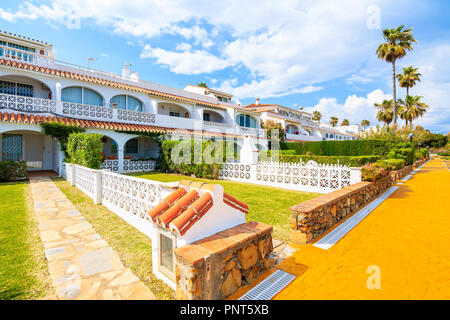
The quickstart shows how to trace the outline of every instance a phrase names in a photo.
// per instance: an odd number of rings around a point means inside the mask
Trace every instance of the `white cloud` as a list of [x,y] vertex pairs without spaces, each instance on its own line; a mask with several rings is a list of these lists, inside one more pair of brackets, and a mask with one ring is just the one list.
[[176,50],[183,51],[189,51],[192,47],[191,45],[185,42],[181,43],[178,43],[176,47]]
[[[186,39],[189,44],[201,45],[204,50],[180,54],[163,48],[153,49],[151,54],[144,50],[142,57],[156,57],[156,62],[167,65],[173,72],[191,74],[206,73],[224,69],[229,66],[243,65],[253,77],[249,82],[237,84],[228,88],[236,95],[241,98],[258,96],[263,97],[274,97],[301,92],[305,93],[316,84],[356,71],[369,54],[373,54],[375,45],[380,39],[378,30],[369,30],[366,25],[368,7],[374,3],[387,3],[390,7],[383,10],[403,5],[382,0],[339,1],[327,0],[320,1],[306,0],[301,2],[286,0],[264,2],[235,0],[210,2],[205,0],[193,2],[188,0],[156,1],[139,0],[135,1],[105,0],[96,1],[86,0],[50,0],[43,4],[38,5],[26,3],[16,12],[7,12],[3,10],[3,15],[10,15],[9,19],[17,19],[29,15],[30,19],[42,18],[63,23],[75,15],[82,22],[88,19],[116,33],[151,39],[162,34],[178,35]],[[231,39],[218,43],[213,39],[221,33],[231,34]],[[201,66],[199,60],[204,56],[206,66]],[[209,51],[213,46],[220,51]],[[166,53],[167,58],[161,56]],[[214,67],[210,63],[217,63]]]
[[205,51],[193,51],[175,52],[169,51],[159,48],[153,48],[149,45],[146,45],[143,50],[140,56],[142,58],[155,58],[157,63],[168,66],[171,71],[178,74],[195,74],[210,73],[214,71],[221,70],[229,65],[227,61],[219,58]]
[[310,112],[316,110],[321,112],[323,116],[322,121],[327,123],[332,115],[336,117],[341,121],[344,119],[349,119],[352,124],[356,124],[361,122],[361,120],[369,120],[372,126],[377,123],[376,116],[376,110],[373,103],[379,103],[386,99],[392,99],[392,95],[384,93],[380,88],[368,93],[366,97],[359,97],[355,95],[350,95],[343,104],[338,103],[337,98],[323,98],[313,107],[304,108],[305,111]]

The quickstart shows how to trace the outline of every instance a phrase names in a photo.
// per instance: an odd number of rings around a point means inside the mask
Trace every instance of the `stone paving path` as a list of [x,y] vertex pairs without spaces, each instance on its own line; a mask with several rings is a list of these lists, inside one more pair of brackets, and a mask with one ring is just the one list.
[[135,276],[131,270],[123,265],[115,251],[96,232],[92,226],[66,197],[58,187],[47,177],[31,177],[30,182],[35,214],[39,224],[40,236],[43,243],[53,285],[58,299],[155,299],[153,293]]
[[433,159],[417,172],[386,200],[336,244],[327,251],[310,245],[299,246],[293,256],[282,262],[280,268],[297,273],[298,277],[287,287],[277,295],[274,299],[450,299],[450,172],[441,160]]

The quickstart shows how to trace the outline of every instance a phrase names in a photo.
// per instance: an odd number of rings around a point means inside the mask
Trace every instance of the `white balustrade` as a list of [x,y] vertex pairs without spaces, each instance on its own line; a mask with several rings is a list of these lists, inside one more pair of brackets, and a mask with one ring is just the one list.
[[0,109],[7,109],[24,112],[35,112],[52,113],[56,113],[56,101],[54,100],[29,97],[15,95],[0,93]]

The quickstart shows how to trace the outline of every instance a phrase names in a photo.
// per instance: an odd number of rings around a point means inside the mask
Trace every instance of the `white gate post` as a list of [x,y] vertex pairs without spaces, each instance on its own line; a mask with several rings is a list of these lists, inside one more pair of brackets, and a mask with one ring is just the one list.
[[93,199],[95,204],[101,204],[102,196],[102,179],[101,170],[97,170],[93,171],[94,176],[93,183],[94,184],[93,189]]
[[354,184],[360,182],[361,182],[361,168],[353,167],[351,168],[350,169],[350,184]]
[[72,173],[72,177],[70,182],[71,186],[75,186],[76,182],[76,166],[75,164],[71,164],[70,167],[70,169]]

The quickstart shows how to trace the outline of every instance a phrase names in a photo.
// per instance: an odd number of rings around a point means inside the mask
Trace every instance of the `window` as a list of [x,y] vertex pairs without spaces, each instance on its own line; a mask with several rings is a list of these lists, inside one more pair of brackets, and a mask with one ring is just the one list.
[[160,258],[159,260],[160,266],[162,270],[170,273],[173,273],[174,268],[173,255],[173,239],[163,234],[160,234],[160,239],[159,237],[160,245],[160,249],[159,247],[160,254]]
[[133,138],[126,143],[125,148],[125,153],[128,154],[137,154],[138,152],[138,140],[137,138]]
[[81,87],[67,87],[62,90],[62,101],[69,102],[84,104],[99,106],[103,106],[103,98],[99,94],[92,90],[87,88]]
[[33,86],[31,85],[13,82],[4,81],[0,81],[0,93],[29,97],[33,97]]
[[11,160],[15,161],[22,160],[23,156],[23,139],[22,135],[18,134],[3,134],[2,137],[2,151],[3,157],[2,155],[1,160]]
[[111,98],[110,103],[112,107],[115,103],[117,106],[117,108],[126,110],[137,111],[142,112],[143,108],[143,106],[142,102],[135,98],[131,96],[125,95],[118,95]]
[[246,114],[238,114],[236,118],[236,123],[240,126],[252,128],[256,128],[257,127],[256,120],[252,117]]
[[208,113],[204,113],[203,116],[203,120],[206,121],[210,121],[210,114]]
[[173,111],[169,112],[169,115],[175,117],[180,117],[180,113],[178,112],[171,112]]

